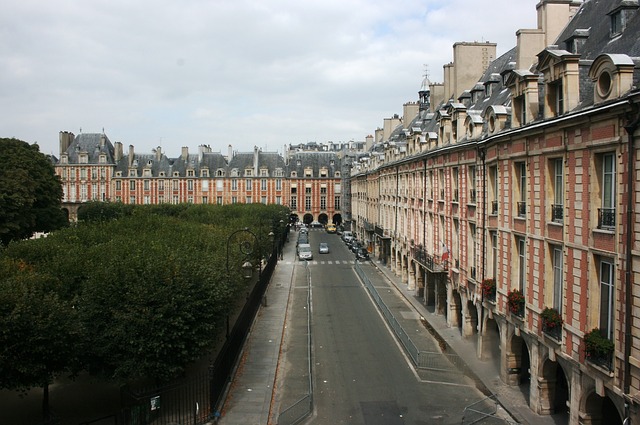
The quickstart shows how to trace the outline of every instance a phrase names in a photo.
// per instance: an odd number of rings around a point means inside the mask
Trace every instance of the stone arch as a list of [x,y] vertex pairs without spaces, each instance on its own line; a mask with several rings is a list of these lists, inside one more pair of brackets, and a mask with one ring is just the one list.
[[417,284],[417,277],[419,274],[419,267],[417,263],[410,258],[409,257],[408,278],[408,284],[407,289],[412,291],[416,290]]
[[506,345],[507,349],[505,355],[507,384],[519,387],[526,399],[529,405],[531,405],[530,395],[531,391],[531,353],[526,340],[520,335],[514,332]]
[[332,223],[336,225],[336,226],[340,226],[342,223],[342,218],[341,214],[337,213],[333,215],[332,219]]
[[480,355],[482,360],[492,360],[499,370],[501,363],[501,347],[500,324],[489,314],[485,316],[481,338],[482,344]]
[[401,259],[402,259],[401,268],[401,274],[400,272],[402,284],[403,283],[408,285],[409,277],[408,279],[409,271],[409,261],[408,257],[406,253],[402,252]]
[[318,215],[318,222],[322,223],[324,225],[328,224],[328,216],[326,213],[322,213]]
[[582,399],[580,405],[580,412],[581,424],[586,425],[622,425],[624,413],[618,405],[606,394],[603,396],[598,395],[594,389],[586,394]]
[[464,321],[462,330],[464,337],[471,337],[477,334],[478,330],[478,310],[475,304],[472,300],[466,299],[464,300],[466,301],[463,305],[463,313]]
[[559,362],[546,358],[543,362],[540,372],[538,382],[538,393],[539,395],[538,414],[552,415],[557,416],[568,423],[569,415],[567,404],[569,400],[569,394],[570,382],[564,371],[564,369]]
[[449,326],[458,328],[462,332],[463,321],[462,306],[462,298],[458,290],[452,288],[451,293],[448,299],[448,303],[449,305],[447,317]]
[[303,217],[303,223],[308,225],[312,223],[313,221],[313,215],[310,213],[306,213]]

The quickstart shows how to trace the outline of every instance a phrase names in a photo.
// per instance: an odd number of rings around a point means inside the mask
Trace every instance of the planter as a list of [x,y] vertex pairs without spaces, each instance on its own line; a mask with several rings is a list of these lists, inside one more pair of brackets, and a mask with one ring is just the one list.
[[547,307],[542,311],[541,315],[542,327],[542,331],[547,335],[553,338],[558,341],[560,341],[562,337],[562,329],[563,321],[560,314],[555,308],[551,308]]
[[519,317],[524,317],[524,312],[525,300],[523,295],[521,291],[516,289],[511,291],[507,295],[507,308],[511,314],[513,314]]
[[594,328],[593,330],[586,334],[584,338],[585,348],[585,355],[588,361],[607,370],[612,370],[612,362],[614,349],[615,347],[614,342],[603,336],[599,328]]
[[488,301],[495,303],[496,297],[496,283],[494,278],[488,278],[482,281],[481,287],[483,298]]

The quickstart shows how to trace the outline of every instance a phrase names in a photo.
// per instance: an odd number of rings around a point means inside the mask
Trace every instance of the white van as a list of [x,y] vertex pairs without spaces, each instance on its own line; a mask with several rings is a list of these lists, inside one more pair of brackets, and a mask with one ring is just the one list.
[[297,250],[298,248],[298,256],[299,260],[312,260],[313,258],[312,252],[310,244],[299,244]]

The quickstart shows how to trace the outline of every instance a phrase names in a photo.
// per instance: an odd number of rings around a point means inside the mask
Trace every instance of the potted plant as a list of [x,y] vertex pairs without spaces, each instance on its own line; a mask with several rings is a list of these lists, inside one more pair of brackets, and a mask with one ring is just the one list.
[[525,300],[524,296],[520,290],[515,289],[508,292],[507,297],[507,305],[508,309],[511,313],[521,317],[525,316],[524,315],[524,310]]
[[604,336],[599,328],[594,328],[584,336],[585,350],[585,354],[588,360],[594,363],[605,367],[610,370],[611,368],[611,361],[615,343]]
[[541,314],[542,328],[543,332],[544,332],[558,340],[560,339],[562,326],[563,322],[562,318],[557,309],[550,307],[546,307]]
[[494,278],[487,278],[482,281],[481,286],[482,293],[484,298],[490,301],[495,301],[496,295],[496,282]]

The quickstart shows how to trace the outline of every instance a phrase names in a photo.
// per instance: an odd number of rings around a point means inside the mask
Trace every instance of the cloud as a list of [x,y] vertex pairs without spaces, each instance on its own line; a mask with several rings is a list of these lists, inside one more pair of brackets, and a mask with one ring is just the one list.
[[169,155],[178,155],[181,146],[211,145],[213,149],[225,151],[229,143],[239,150],[251,150],[254,145],[281,150],[288,143],[361,140],[381,125],[384,118],[402,111],[402,103],[416,100],[426,63],[433,81],[442,81],[442,66],[452,60],[452,44],[458,41],[497,41],[499,54],[515,46],[515,30],[536,27],[536,0],[448,0],[403,0],[395,3],[381,0],[325,1],[263,0],[187,0],[183,1],[63,0],[52,2],[25,0],[5,4],[0,19],[0,87],[0,125],[3,135],[39,143],[43,152],[58,154],[57,131],[106,132],[111,140],[135,145],[138,152],[147,151],[160,144]]

